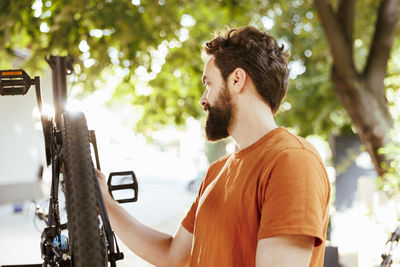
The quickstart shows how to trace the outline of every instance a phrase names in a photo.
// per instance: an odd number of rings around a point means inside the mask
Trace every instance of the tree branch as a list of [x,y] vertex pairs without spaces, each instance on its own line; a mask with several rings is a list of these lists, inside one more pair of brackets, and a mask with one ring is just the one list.
[[345,35],[339,23],[338,19],[335,15],[333,10],[330,4],[325,0],[314,0],[314,3],[321,22],[325,32],[326,39],[327,39],[334,62],[333,63],[335,68],[339,75],[343,77],[355,75],[357,70],[353,67],[352,52],[352,46],[348,44]]
[[378,13],[378,16],[375,28],[374,36],[372,42],[366,66],[364,72],[369,86],[375,94],[382,95],[384,92],[384,78],[386,77],[387,63],[389,59],[392,46],[395,34],[395,29],[398,22],[400,8],[399,5],[398,0],[382,0]]
[[353,38],[354,20],[355,4],[355,0],[340,0],[337,15],[338,21],[342,29],[347,45],[349,45],[351,49],[351,54],[353,54]]

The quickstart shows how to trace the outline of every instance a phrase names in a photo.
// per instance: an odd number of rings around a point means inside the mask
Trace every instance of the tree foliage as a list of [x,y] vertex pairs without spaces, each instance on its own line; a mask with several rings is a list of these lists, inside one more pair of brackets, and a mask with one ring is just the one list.
[[[143,131],[149,128],[158,128],[166,124],[181,124],[189,117],[198,117],[203,114],[198,104],[203,88],[200,80],[203,64],[200,51],[203,43],[213,37],[213,32],[231,27],[254,25],[271,33],[291,50],[291,79],[287,96],[277,116],[279,123],[294,128],[300,135],[319,134],[326,137],[330,134],[352,131],[351,121],[345,110],[336,97],[330,80],[332,59],[328,43],[312,0],[276,1],[249,0],[245,1],[227,0],[212,1],[166,0],[150,1],[142,0],[82,0],[41,0],[21,1],[1,0],[0,5],[0,67],[10,67],[11,58],[21,51],[30,51],[25,66],[37,71],[45,66],[44,55],[70,55],[76,59],[76,69],[79,74],[77,83],[84,83],[84,95],[96,89],[95,81],[108,78],[104,73],[114,72],[123,73],[123,79],[114,92],[113,102],[127,102],[141,107],[142,117],[136,128]],[[353,55],[356,69],[361,70],[366,64],[370,45],[373,36],[379,3],[374,0],[356,1],[353,37]],[[398,63],[391,59],[388,76],[392,76],[400,72]],[[394,51],[400,47],[398,33],[394,43]],[[339,0],[329,2],[334,9],[338,9]]]

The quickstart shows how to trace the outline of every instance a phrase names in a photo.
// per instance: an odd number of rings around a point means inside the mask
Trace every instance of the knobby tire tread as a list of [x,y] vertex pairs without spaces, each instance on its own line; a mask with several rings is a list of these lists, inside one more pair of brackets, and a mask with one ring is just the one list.
[[105,266],[105,255],[104,241],[100,235],[98,211],[99,201],[95,178],[96,177],[90,152],[89,135],[85,117],[83,113],[71,113],[65,112],[62,117],[62,136],[64,167],[64,174],[66,186],[66,194],[69,238],[73,256],[73,267],[100,267]]

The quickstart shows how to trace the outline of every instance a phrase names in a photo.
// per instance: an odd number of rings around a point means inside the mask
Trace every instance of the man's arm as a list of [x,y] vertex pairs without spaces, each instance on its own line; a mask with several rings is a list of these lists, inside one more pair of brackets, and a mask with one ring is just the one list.
[[306,236],[301,236],[290,235],[286,236],[279,236],[268,238],[262,239],[258,241],[256,255],[256,267],[269,267],[271,266],[278,267],[301,266],[308,267],[309,265],[314,245],[315,239],[314,237]]
[[104,175],[101,172],[97,171],[97,175],[101,186],[105,203],[112,227],[122,241],[136,254],[152,264],[158,266],[184,266],[188,265],[192,244],[192,234],[183,227],[181,225],[174,237],[156,230],[144,225],[134,218],[114,200],[109,195]]

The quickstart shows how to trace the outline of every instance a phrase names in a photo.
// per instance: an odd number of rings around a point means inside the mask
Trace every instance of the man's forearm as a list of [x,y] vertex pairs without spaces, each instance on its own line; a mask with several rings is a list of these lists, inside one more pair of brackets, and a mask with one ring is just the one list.
[[160,232],[142,224],[132,216],[116,202],[112,200],[107,200],[106,205],[112,227],[122,241],[136,254],[152,264],[159,266],[169,266],[172,261],[170,250],[173,237],[167,234]]
[[96,174],[99,180],[100,185],[104,200],[110,220],[113,229],[123,242],[136,254],[152,264],[158,266],[186,266],[190,258],[191,249],[193,237],[191,233],[181,226],[178,230],[174,237],[170,235],[160,232],[144,225],[134,218],[114,200],[112,198],[108,191],[108,188],[104,174],[96,169]]

